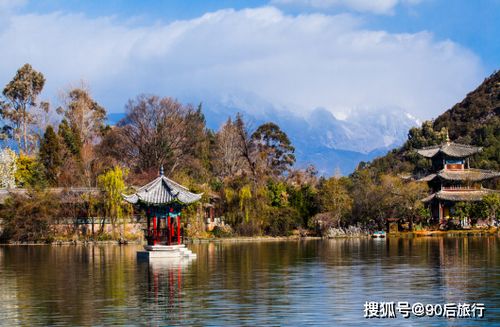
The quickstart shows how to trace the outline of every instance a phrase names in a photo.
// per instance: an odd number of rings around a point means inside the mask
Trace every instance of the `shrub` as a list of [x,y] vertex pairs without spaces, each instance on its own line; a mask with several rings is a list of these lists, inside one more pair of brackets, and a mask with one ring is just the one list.
[[30,190],[27,195],[12,194],[6,201],[0,211],[0,217],[3,217],[4,228],[0,239],[3,241],[33,242],[42,241],[49,241],[54,237],[54,232],[52,225],[59,215],[60,209],[60,201],[52,194],[46,191]]
[[245,222],[240,224],[236,227],[236,234],[240,236],[253,236],[260,235],[261,231],[258,225],[253,222],[248,223]]
[[213,230],[212,231],[213,236],[217,237],[218,238],[222,238],[229,237],[233,236],[233,232],[232,228],[228,225],[223,225],[225,226],[215,226]]
[[273,207],[273,208],[268,209],[267,216],[268,225],[266,228],[266,233],[272,236],[288,236],[292,234],[292,231],[300,226],[300,218],[297,210],[293,208],[288,207],[280,208]]

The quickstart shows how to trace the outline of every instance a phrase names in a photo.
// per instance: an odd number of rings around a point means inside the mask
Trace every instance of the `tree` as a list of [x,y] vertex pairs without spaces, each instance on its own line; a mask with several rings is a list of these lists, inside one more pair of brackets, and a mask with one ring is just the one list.
[[60,141],[57,135],[54,131],[51,125],[49,125],[46,130],[44,136],[40,145],[39,155],[40,161],[43,165],[45,169],[45,176],[49,184],[53,186],[57,185],[60,169],[62,162]]
[[160,98],[156,96],[140,95],[134,100],[130,100],[126,107],[127,116],[119,123],[121,127],[120,134],[124,150],[120,157],[138,172],[152,170],[157,171],[158,167],[162,165],[166,167],[168,176],[182,163],[184,165],[189,164],[190,159],[197,159],[196,151],[203,140],[204,134],[193,133],[192,129],[205,130],[204,121],[191,105],[185,106],[171,98]]
[[29,134],[30,126],[34,123],[35,119],[31,109],[37,105],[37,98],[43,88],[45,83],[45,79],[42,73],[36,71],[28,64],[26,64],[19,69],[14,77],[4,88],[3,94],[7,101],[3,104],[1,114],[3,118],[9,121],[14,125],[12,126],[13,136],[17,143],[19,148],[26,153],[30,153],[33,147],[31,146],[32,140]]
[[89,91],[85,86],[70,89],[63,97],[64,105],[56,110],[64,117],[60,127],[60,133],[68,150],[73,156],[64,164],[73,171],[65,170],[68,174],[63,174],[64,180],[72,184],[76,183],[90,187],[95,185],[96,179],[99,172],[97,158],[95,154],[94,147],[101,139],[103,131],[105,127],[106,114],[106,110],[93,99]]
[[249,221],[249,212],[251,205],[252,194],[251,189],[249,185],[244,185],[241,189],[239,193],[239,200],[240,210],[244,212],[245,222],[248,223]]
[[500,216],[500,195],[497,193],[487,194],[483,199],[483,203],[484,202],[486,208],[487,218],[489,218],[493,221],[496,221]]
[[64,99],[65,103],[64,107],[57,108],[58,113],[63,114],[64,117],[75,136],[83,145],[96,143],[100,137],[105,126],[106,114],[105,108],[98,104],[91,96],[89,91],[83,87],[75,88],[67,92]]
[[[116,238],[116,228],[117,224],[122,227],[123,224],[123,219],[128,211],[128,205],[124,204],[122,196],[126,188],[124,179],[127,174],[127,171],[116,165],[114,168],[99,176],[98,179],[98,185],[103,193],[104,215],[109,218],[111,222],[113,233],[113,237]],[[122,236],[123,232],[122,228],[119,235]]]
[[59,137],[62,139],[64,145],[68,151],[70,155],[77,157],[75,158],[80,158],[82,145],[82,141],[78,132],[74,131],[70,126],[67,120],[63,119],[59,125],[58,132]]
[[346,219],[351,212],[353,201],[348,191],[345,178],[341,178],[336,176],[321,182],[318,188],[318,195],[320,214],[314,217],[313,222],[319,226],[322,231],[328,230],[329,228],[338,227],[346,222]]
[[244,146],[243,144],[244,140],[242,139],[237,125],[229,118],[216,135],[216,149],[214,155],[214,161],[215,171],[218,177],[222,179],[242,174],[246,170],[248,162],[245,159],[243,151]]
[[16,160],[16,166],[17,168],[15,174],[16,184],[18,187],[29,188],[27,187],[36,188],[44,188],[47,184],[44,172],[44,167],[35,157],[20,153]]
[[47,191],[41,191],[33,189],[28,192],[27,196],[18,194],[12,194],[6,200],[0,209],[0,215],[3,219],[3,230],[0,237],[4,242],[10,240],[23,242],[42,241],[51,241],[54,235],[53,223],[59,215],[61,204],[55,195]]
[[291,143],[287,135],[276,124],[269,122],[258,127],[251,137],[256,147],[258,154],[258,158],[264,172],[272,176],[279,176],[290,169],[295,162],[294,148]]
[[428,146],[437,145],[447,140],[448,134],[448,130],[444,127],[439,131],[434,130],[432,121],[425,121],[420,128],[415,127],[411,128],[408,134],[408,143],[404,146],[415,149],[422,148]]
[[379,204],[387,214],[388,212],[393,216],[404,219],[409,222],[410,228],[412,230],[415,217],[418,219],[429,218],[421,216],[425,212],[424,205],[421,200],[423,198],[428,194],[428,186],[424,183],[412,181],[405,181],[401,178],[397,176],[387,175],[382,175],[380,178],[380,182],[377,186],[378,191],[383,195],[380,203]]
[[247,163],[247,167],[252,175],[254,187],[255,188],[257,181],[257,155],[255,143],[251,136],[250,129],[245,123],[241,114],[237,113],[234,124],[235,128],[240,140],[237,144],[240,149],[240,152]]

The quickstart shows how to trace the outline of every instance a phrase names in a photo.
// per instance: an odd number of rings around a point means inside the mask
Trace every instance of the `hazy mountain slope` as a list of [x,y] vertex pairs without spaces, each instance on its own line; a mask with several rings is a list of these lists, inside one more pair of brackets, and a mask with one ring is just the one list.
[[[483,151],[475,156],[472,164],[478,168],[500,170],[500,72],[495,72],[473,91],[466,95],[464,99],[436,118],[432,123],[432,129],[436,132],[444,128],[448,129],[451,140],[461,143],[474,145],[483,147]],[[414,139],[410,139],[400,148],[391,152],[384,156],[376,159],[368,166],[378,172],[396,172],[411,171],[418,172],[421,167],[421,158],[415,155],[413,149],[417,147],[417,143],[425,142],[425,138],[429,139],[428,132],[424,132],[421,128],[413,130],[413,135],[420,135]]]

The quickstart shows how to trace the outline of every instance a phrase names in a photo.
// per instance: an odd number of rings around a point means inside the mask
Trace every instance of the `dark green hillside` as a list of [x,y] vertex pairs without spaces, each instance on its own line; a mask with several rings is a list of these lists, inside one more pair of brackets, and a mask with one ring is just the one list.
[[455,142],[480,146],[484,148],[482,153],[478,154],[474,159],[473,165],[477,168],[500,170],[500,70],[489,77],[476,89],[467,95],[464,100],[458,103],[438,117],[433,121],[424,122],[420,128],[413,128],[409,131],[408,139],[402,147],[394,150],[370,163],[361,163],[359,169],[370,169],[374,174],[387,173],[412,173],[419,175],[426,173],[428,163],[413,151],[416,148],[438,144],[445,140],[447,130],[451,140]]

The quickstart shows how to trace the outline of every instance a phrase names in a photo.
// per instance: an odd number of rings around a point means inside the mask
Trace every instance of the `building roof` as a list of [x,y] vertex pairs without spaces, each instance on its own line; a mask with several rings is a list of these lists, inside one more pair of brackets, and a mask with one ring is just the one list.
[[424,202],[428,202],[434,199],[444,200],[457,202],[460,201],[481,201],[486,195],[494,193],[500,193],[499,191],[487,189],[480,189],[476,190],[456,190],[450,191],[446,190],[441,190],[437,192],[430,195],[422,200]]
[[428,158],[432,158],[440,152],[450,157],[461,158],[467,157],[472,155],[478,152],[482,151],[482,148],[469,145],[461,144],[451,142],[447,142],[440,145],[422,148],[417,150],[418,153],[423,156]]
[[418,181],[426,182],[430,181],[438,177],[444,180],[455,181],[480,181],[498,177],[500,177],[500,172],[491,171],[489,170],[474,169],[454,170],[444,169],[435,174],[431,174],[420,179]]
[[191,192],[185,187],[173,181],[161,174],[160,176],[151,182],[138,189],[136,193],[129,195],[123,195],[125,200],[130,203],[135,204],[139,202],[151,205],[161,205],[176,202],[183,204],[188,204],[201,200],[202,194],[196,194]]

